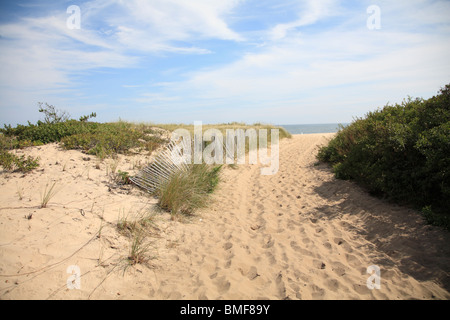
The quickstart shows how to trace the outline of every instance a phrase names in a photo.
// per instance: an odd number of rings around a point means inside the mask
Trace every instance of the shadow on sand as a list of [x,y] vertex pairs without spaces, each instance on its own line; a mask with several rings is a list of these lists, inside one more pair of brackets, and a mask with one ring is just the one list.
[[[395,265],[403,272],[420,281],[434,281],[450,292],[450,232],[438,227],[426,225],[423,219],[418,211],[391,203],[386,200],[372,196],[362,188],[351,182],[334,179],[326,182],[315,188],[315,192],[320,196],[327,199],[339,199],[335,205],[324,206],[316,208],[320,219],[336,219],[344,217],[355,223],[349,223],[348,227],[374,245],[377,250],[384,253],[385,257],[373,262],[383,268],[389,268]],[[310,169],[330,172],[330,168],[326,165],[321,164]]]

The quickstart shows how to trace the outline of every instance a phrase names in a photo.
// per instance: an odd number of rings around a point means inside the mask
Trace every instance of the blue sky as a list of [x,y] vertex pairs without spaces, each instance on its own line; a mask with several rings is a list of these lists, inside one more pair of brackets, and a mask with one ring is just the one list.
[[[400,103],[406,96],[429,98],[450,82],[450,0],[368,1],[308,0],[150,0],[32,1],[0,1],[0,124],[35,122],[40,118],[37,102],[46,102],[69,112],[74,119],[96,111],[98,121],[114,121],[120,118],[131,121],[161,123],[218,123],[236,121],[282,124],[345,123],[387,104]],[[80,8],[80,29],[70,29],[66,22],[73,12],[66,13],[71,4]],[[379,8],[379,20],[373,20],[375,12],[367,10],[372,4]],[[368,28],[368,22],[380,21],[377,29]]]

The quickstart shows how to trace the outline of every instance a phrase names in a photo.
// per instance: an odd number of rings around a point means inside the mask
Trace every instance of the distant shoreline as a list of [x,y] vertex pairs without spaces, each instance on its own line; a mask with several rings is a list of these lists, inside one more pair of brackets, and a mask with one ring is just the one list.
[[318,133],[302,133],[290,134],[293,136],[311,135],[329,135],[337,133],[338,132],[322,132]]
[[339,126],[342,125],[347,127],[348,123],[342,123],[344,124],[336,123],[332,123],[328,124],[309,124],[287,125],[278,125],[278,126],[283,128],[289,132],[291,134],[308,134],[329,133],[335,133],[339,131]]

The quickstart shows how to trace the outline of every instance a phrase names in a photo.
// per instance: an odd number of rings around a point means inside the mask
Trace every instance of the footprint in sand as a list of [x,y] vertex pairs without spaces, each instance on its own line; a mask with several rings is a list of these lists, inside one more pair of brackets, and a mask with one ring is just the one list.
[[346,266],[339,262],[333,262],[335,263],[331,263],[331,270],[337,274],[338,276],[342,276],[346,274]]
[[316,228],[315,232],[318,234],[323,232],[324,231],[323,228],[319,228],[321,227],[317,228]]
[[370,289],[368,289],[367,285],[358,284],[354,284],[353,286],[353,290],[359,294],[359,295],[370,294],[372,293]]
[[259,276],[260,276],[257,271],[257,268],[253,266],[249,268],[251,269],[247,272],[247,275],[246,275],[249,280],[253,280],[257,278]]
[[303,255],[311,257],[315,257],[315,254],[313,252],[306,250],[299,246],[298,245],[295,241],[291,241],[290,244],[291,248],[295,251]]
[[340,289],[340,286],[338,280],[334,279],[328,279],[326,282],[327,289],[331,291],[336,292]]
[[270,252],[266,252],[266,255],[269,261],[270,266],[271,265],[275,265],[276,264],[276,260],[274,255]]
[[313,262],[313,266],[318,269],[321,269],[322,270],[326,268],[326,264],[323,262],[319,260],[314,260]]
[[277,276],[275,280],[277,291],[279,298],[283,299],[286,298],[286,288],[283,279],[282,273],[280,272]]
[[347,252],[349,253],[353,252],[353,250],[349,244],[344,240],[341,238],[335,238],[333,242],[342,248]]
[[223,276],[219,278],[218,277],[215,283],[218,290],[219,294],[223,294],[227,292],[229,290],[231,285],[229,281],[227,280],[225,276]]
[[362,265],[361,261],[354,255],[350,254],[346,254],[345,256],[348,263],[351,267],[356,268],[361,267]]
[[272,235],[265,235],[263,241],[263,248],[267,248],[265,249],[272,247],[274,245],[274,241],[271,236]]
[[325,290],[323,288],[319,287],[318,286],[313,284],[310,287],[312,291],[312,299],[317,300],[323,299],[323,298],[325,294]]

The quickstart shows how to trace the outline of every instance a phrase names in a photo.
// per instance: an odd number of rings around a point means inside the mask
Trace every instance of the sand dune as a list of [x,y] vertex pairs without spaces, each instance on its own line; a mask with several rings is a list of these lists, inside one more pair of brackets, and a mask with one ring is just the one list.
[[[116,165],[118,170],[135,172],[137,163],[146,161],[144,157],[121,157],[118,163],[107,160],[100,162],[77,151],[62,151],[54,144],[23,151],[41,157],[41,168],[28,175],[0,173],[0,299],[338,299],[450,299],[450,235],[446,231],[426,225],[415,211],[372,197],[351,182],[336,180],[326,165],[315,165],[317,146],[326,142],[331,134],[299,135],[280,142],[280,170],[275,176],[262,176],[258,166],[226,167],[222,174],[222,182],[209,207],[182,221],[172,221],[167,213],[157,213],[154,236],[150,238],[152,259],[146,264],[125,268],[131,241],[118,232],[115,225],[119,217],[124,215],[135,216],[144,211],[153,209],[156,202],[134,187],[118,187],[110,181],[106,172]],[[39,193],[49,181],[56,181],[60,190],[45,208],[39,208]],[[377,265],[381,270],[380,289],[370,290],[366,284],[368,278],[367,267]],[[69,276],[67,267],[77,265],[81,273],[80,289],[69,290],[66,283]]]

